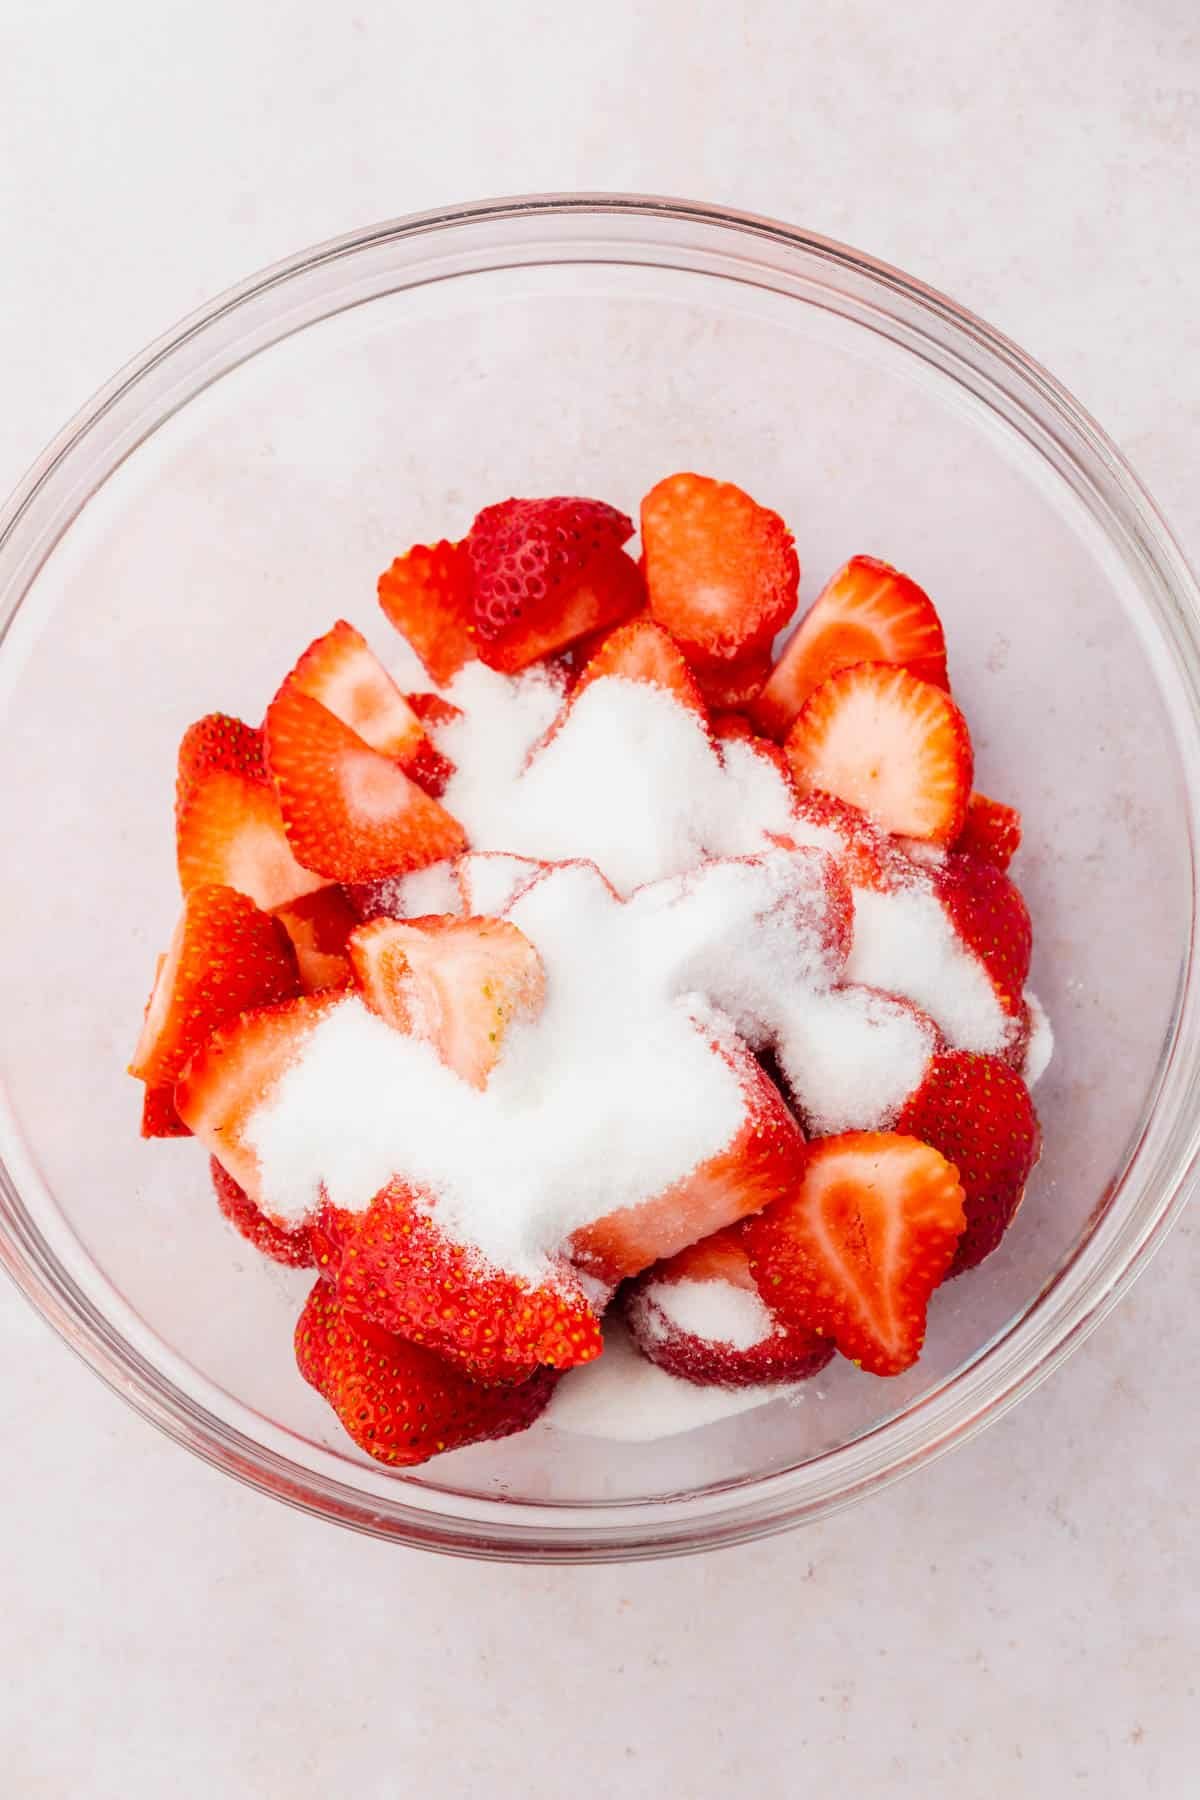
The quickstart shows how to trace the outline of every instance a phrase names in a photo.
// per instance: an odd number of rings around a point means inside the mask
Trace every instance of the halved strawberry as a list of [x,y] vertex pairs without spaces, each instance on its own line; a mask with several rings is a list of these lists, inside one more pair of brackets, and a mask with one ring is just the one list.
[[634,532],[630,519],[600,501],[568,497],[548,499],[510,499],[487,508],[477,516],[463,545],[470,560],[476,644],[480,658],[491,666],[512,674],[531,662],[566,647],[585,634],[625,618],[644,602],[644,586],[639,568],[620,548]]
[[1018,811],[983,794],[976,792],[971,794],[963,827],[954,845],[955,850],[992,864],[1000,870],[1007,870],[1020,845],[1022,837],[1022,819]]
[[187,728],[178,749],[176,798],[178,807],[187,799],[196,783],[212,773],[219,772],[243,776],[247,780],[264,784],[268,782],[262,731],[230,715],[214,713],[203,717]]
[[274,916],[284,925],[296,955],[302,988],[307,994],[349,985],[354,981],[346,942],[360,920],[339,885],[330,885],[298,898],[287,906],[276,909]]
[[882,663],[906,667],[913,676],[944,689],[948,688],[945,641],[939,616],[927,595],[912,579],[873,557],[854,556],[826,585],[790,640],[751,711],[759,730],[782,742],[807,699],[836,671],[860,662]]
[[619,626],[608,635],[580,673],[569,697],[568,706],[593,682],[604,677],[615,677],[656,686],[671,694],[683,706],[707,721],[707,710],[694,677],[682,653],[668,632],[647,616]]
[[835,857],[851,887],[889,892],[912,876],[911,865],[883,831],[857,807],[826,793],[814,792],[797,800],[792,834],[795,841],[826,849]]
[[448,1238],[411,1189],[397,1179],[377,1194],[363,1213],[349,1213],[327,1205],[313,1227],[319,1266],[333,1283],[340,1299],[383,1328],[440,1354],[482,1381],[525,1380],[540,1363],[564,1369],[594,1359],[602,1349],[598,1317],[572,1272],[564,1268],[557,1280],[536,1285],[483,1261],[478,1252]]
[[299,864],[288,842],[279,805],[265,767],[262,733],[227,715],[212,714],[189,726],[179,748],[176,800],[177,864],[183,894],[203,884],[234,887],[266,911],[322,886],[322,878]]
[[157,1087],[147,1087],[144,1092],[140,1133],[144,1139],[186,1137],[192,1135],[190,1129],[180,1117],[175,1106],[173,1083]]
[[210,1176],[221,1214],[244,1238],[269,1259],[288,1267],[313,1267],[315,1258],[307,1226],[286,1227],[270,1219],[214,1156],[210,1158]]
[[757,503],[740,488],[691,473],[679,473],[660,481],[642,501],[641,526],[646,580],[652,616],[678,640],[694,667],[703,663],[725,669],[766,648],[794,611],[798,594],[799,567],[791,533],[779,515]]
[[570,1256],[582,1269],[606,1281],[617,1282],[756,1211],[792,1190],[804,1165],[804,1136],[779,1092],[760,1065],[737,1040],[713,1044],[714,1053],[723,1056],[741,1081],[744,1104],[743,1124],[731,1143],[658,1195],[635,1206],[620,1209],[578,1230],[571,1239]]
[[295,1327],[295,1353],[300,1374],[329,1402],[350,1437],[373,1458],[391,1467],[413,1467],[433,1456],[472,1443],[505,1437],[531,1426],[547,1406],[557,1378],[552,1370],[540,1370],[518,1386],[486,1387],[454,1370],[441,1358],[374,1325],[345,1307],[323,1282],[316,1283]]
[[788,734],[785,749],[800,793],[828,792],[862,809],[889,833],[941,844],[951,843],[962,828],[971,787],[973,756],[966,720],[945,691],[885,663],[860,663],[837,672],[810,696]]
[[810,1144],[802,1176],[792,1193],[745,1226],[743,1238],[756,1284],[776,1317],[793,1328],[808,1328],[831,1336],[843,1354],[878,1376],[898,1374],[917,1359],[924,1340],[928,1299],[946,1274],[964,1228],[963,1192],[954,1169],[937,1151],[912,1137],[890,1133],[849,1133]]
[[289,686],[317,701],[356,733],[371,748],[392,759],[430,793],[441,793],[453,768],[430,741],[416,713],[360,632],[342,619],[303,653],[289,677]]
[[1023,1016],[1023,996],[1032,956],[1032,926],[1027,907],[1017,887],[1001,869],[970,855],[952,854],[932,875],[934,889],[960,939],[983,963],[1003,1009],[1013,1017]]
[[481,1090],[501,1053],[513,1020],[537,1016],[544,998],[545,974],[537,949],[513,923],[499,918],[435,916],[406,921],[380,918],[358,927],[349,940],[349,952],[358,984],[368,1005],[394,1028],[429,1041],[447,1066]]
[[152,1087],[173,1083],[191,1057],[223,1022],[249,1009],[292,997],[301,989],[295,956],[284,929],[245,895],[225,886],[196,887],[187,895],[167,953],[160,963],[129,1072]]
[[289,842],[301,862],[332,881],[359,882],[412,869],[458,854],[466,845],[460,824],[384,755],[368,747],[358,735],[315,700],[295,689],[287,681],[268,710],[265,726],[268,764],[274,781]]
[[286,1070],[295,1062],[318,1023],[346,998],[338,991],[300,997],[244,1014],[218,1030],[189,1062],[175,1088],[175,1103],[184,1121],[252,1199],[259,1200],[261,1187],[257,1156],[247,1139],[247,1129],[256,1111],[268,1101]]
[[1026,1086],[1017,1073],[1000,1058],[955,1051],[934,1058],[922,1084],[898,1117],[895,1129],[930,1145],[955,1166],[963,1189],[966,1227],[948,1272],[952,1276],[976,1266],[997,1247],[1016,1214],[1041,1149],[1040,1125]]
[[704,1239],[645,1271],[623,1295],[624,1315],[632,1337],[642,1354],[669,1374],[699,1384],[733,1388],[803,1380],[822,1370],[834,1356],[834,1341],[806,1327],[786,1327],[772,1316],[759,1294],[738,1227],[731,1227]]
[[768,646],[749,653],[715,669],[701,662],[695,668],[695,678],[706,704],[713,709],[727,708],[732,709],[748,708],[760,693],[771,671],[771,652]]
[[431,546],[415,545],[378,578],[379,604],[392,625],[409,641],[436,684],[445,685],[465,663],[476,659],[469,559],[462,545],[442,540]]

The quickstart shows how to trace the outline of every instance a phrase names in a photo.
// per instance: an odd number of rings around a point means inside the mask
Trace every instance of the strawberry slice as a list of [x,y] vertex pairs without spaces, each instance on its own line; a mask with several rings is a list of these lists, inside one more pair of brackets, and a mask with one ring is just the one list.
[[349,941],[350,959],[366,1004],[395,1029],[423,1038],[434,1046],[442,1060],[465,1080],[481,1090],[501,1054],[509,1028],[515,1020],[535,1017],[544,999],[545,977],[541,958],[530,940],[510,921],[485,917],[464,918],[436,916],[407,921],[379,918],[356,928]]
[[491,1265],[474,1250],[448,1239],[411,1189],[397,1179],[376,1195],[365,1212],[351,1213],[326,1205],[313,1228],[319,1265],[333,1283],[340,1300],[384,1329],[433,1350],[481,1381],[525,1380],[540,1363],[563,1369],[595,1359],[602,1347],[598,1317],[572,1272],[564,1268],[557,1280],[536,1285]]
[[749,653],[715,669],[700,662],[695,671],[695,677],[701,693],[708,706],[714,709],[747,709],[760,693],[771,671],[771,652],[768,646]]
[[711,1235],[664,1262],[653,1265],[624,1293],[623,1308],[630,1334],[644,1356],[671,1375],[698,1384],[733,1388],[803,1380],[819,1372],[834,1357],[834,1341],[806,1327],[786,1327],[772,1316],[758,1292],[738,1226]]
[[1027,907],[1017,887],[1001,869],[967,854],[953,854],[932,874],[934,889],[960,939],[983,963],[1005,1013],[1022,1018],[1024,1011],[1024,988],[1029,974],[1032,951],[1032,926]]
[[955,1166],[963,1189],[966,1227],[948,1272],[952,1276],[976,1266],[997,1247],[1016,1214],[1041,1150],[1040,1125],[1026,1086],[1017,1073],[1000,1058],[955,1051],[935,1057],[923,1081],[898,1118],[895,1129],[930,1145]]
[[295,956],[283,928],[246,896],[227,887],[205,885],[189,892],[165,957],[161,959],[129,1072],[153,1088],[173,1083],[191,1057],[223,1022],[249,1009],[292,997],[300,988]]
[[792,536],[782,519],[735,486],[691,473],[679,473],[660,481],[642,501],[641,526],[646,580],[652,615],[676,638],[695,667],[703,664],[725,670],[768,646],[793,613],[797,600],[799,569]]
[[792,1193],[743,1228],[753,1276],[776,1317],[795,1328],[804,1327],[831,1335],[841,1352],[872,1374],[897,1375],[918,1358],[924,1339],[929,1296],[945,1276],[964,1228],[963,1193],[954,1169],[937,1151],[911,1137],[894,1134],[849,1133],[810,1144],[802,1177]]
[[1022,820],[1019,811],[976,792],[971,795],[963,828],[954,846],[955,850],[992,864],[1000,870],[1007,870],[1020,845],[1022,837]]
[[294,688],[288,680],[268,709],[265,730],[268,763],[278,795],[288,839],[299,861],[332,881],[360,882],[413,869],[460,853],[466,841],[459,823],[385,756],[374,750],[318,702]]
[[210,1157],[210,1176],[221,1214],[244,1238],[269,1259],[288,1267],[313,1267],[315,1258],[307,1226],[285,1227],[269,1218],[214,1157]]
[[965,718],[944,691],[899,668],[880,663],[860,663],[837,672],[810,696],[791,729],[784,747],[800,794],[821,790],[862,809],[888,833],[943,845],[952,842],[961,830],[971,789],[973,755]]
[[469,558],[461,545],[442,540],[431,546],[417,545],[393,562],[378,580],[378,600],[389,622],[410,642],[434,682],[444,686],[466,662],[476,659]]
[[795,842],[828,850],[838,862],[851,887],[889,892],[912,877],[911,863],[886,835],[858,808],[827,793],[815,792],[797,800],[791,834]]
[[426,728],[435,731],[463,717],[462,710],[439,694],[426,692],[414,692],[407,696],[408,705]]
[[237,889],[268,911],[322,885],[322,877],[301,866],[288,843],[277,798],[266,771],[262,733],[224,714],[210,714],[189,727],[179,748],[176,800],[177,864],[182,893],[202,885],[219,885]]
[[551,1370],[541,1370],[517,1386],[486,1387],[457,1372],[436,1355],[381,1329],[344,1307],[324,1282],[315,1284],[296,1326],[295,1353],[300,1374],[328,1401],[352,1440],[377,1461],[393,1467],[413,1467],[433,1456],[472,1443],[505,1437],[533,1425],[548,1403],[557,1379]]
[[339,992],[306,995],[247,1013],[220,1028],[192,1058],[175,1087],[175,1101],[181,1118],[252,1199],[259,1200],[261,1183],[257,1156],[247,1139],[247,1129],[255,1112],[269,1100],[280,1079],[301,1053],[315,1026],[345,997]]
[[216,772],[242,776],[246,780],[266,785],[268,781],[262,731],[230,715],[214,713],[205,716],[188,727],[180,744],[178,753],[176,797],[177,807],[184,803],[198,783]]
[[714,1053],[721,1055],[740,1078],[744,1101],[743,1124],[731,1143],[658,1195],[639,1204],[617,1210],[575,1232],[570,1245],[571,1258],[589,1274],[614,1284],[780,1198],[794,1187],[804,1165],[804,1136],[773,1082],[739,1041],[713,1042]]
[[931,600],[912,579],[873,557],[854,556],[827,584],[789,641],[751,712],[760,731],[782,742],[808,698],[836,671],[863,661],[902,666],[919,679],[944,689],[949,688],[943,628]]
[[442,793],[453,767],[430,741],[416,713],[360,633],[344,619],[339,621],[303,653],[289,677],[289,686],[316,701],[353,730],[371,748],[392,759],[430,793]]
[[638,609],[644,601],[644,586],[638,566],[620,548],[634,532],[630,519],[600,501],[566,497],[539,500],[511,499],[484,509],[474,521],[464,546],[470,560],[476,641],[479,657],[492,667],[510,673],[567,646],[585,634],[616,623]]
[[168,1084],[157,1087],[147,1087],[144,1092],[140,1134],[144,1139],[186,1137],[191,1135],[190,1129],[180,1117],[175,1107],[173,1085]]
[[682,653],[668,632],[647,617],[623,624],[609,634],[581,671],[572,690],[568,705],[596,680],[610,676],[653,685],[671,694],[683,706],[707,721],[707,710],[694,677]]
[[359,921],[341,886],[330,885],[298,898],[285,907],[277,908],[274,915],[284,925],[295,952],[303,991],[309,993],[350,986],[354,980],[346,942]]

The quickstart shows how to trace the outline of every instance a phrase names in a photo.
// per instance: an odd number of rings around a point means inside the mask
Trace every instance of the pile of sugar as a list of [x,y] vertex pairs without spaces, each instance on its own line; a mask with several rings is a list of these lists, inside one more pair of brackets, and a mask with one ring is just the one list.
[[650,1282],[643,1292],[643,1328],[654,1338],[666,1337],[672,1330],[709,1342],[725,1344],[736,1350],[747,1350],[773,1336],[775,1322],[757,1291],[719,1278]]
[[826,993],[816,993],[791,1015],[776,1047],[777,1058],[813,1134],[830,1135],[851,1130],[879,1129],[892,1123],[908,1097],[916,1090],[937,1047],[937,1033],[929,1018],[888,995],[865,987],[843,986]]

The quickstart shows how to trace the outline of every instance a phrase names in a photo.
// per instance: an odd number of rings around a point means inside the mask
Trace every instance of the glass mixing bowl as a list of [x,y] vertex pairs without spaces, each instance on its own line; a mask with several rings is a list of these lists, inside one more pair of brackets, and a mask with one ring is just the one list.
[[[498,1558],[582,1560],[663,1554],[738,1541],[818,1516],[893,1479],[981,1427],[1049,1373],[1130,1285],[1186,1199],[1200,1136],[1194,938],[1198,734],[1197,587],[1152,503],[1110,442],[1057,384],[1010,343],[936,293],[856,252],[773,222],[670,201],[586,195],[499,202],[403,220],[322,246],[251,279],[155,345],[96,398],[51,446],[0,518],[0,839],[7,851],[2,893],[0,1256],[30,1299],[103,1378],[168,1433],[231,1474],[319,1515],[404,1543]],[[798,1407],[777,1404],[656,1443],[609,1443],[539,1428],[397,1477],[361,1457],[292,1367],[291,1330],[309,1279],[261,1262],[219,1219],[196,1145],[138,1141],[139,1087],[124,1074],[153,962],[176,913],[171,826],[174,746],[188,720],[219,707],[256,719],[294,655],[341,613],[389,640],[373,602],[376,573],[410,541],[461,534],[478,505],[513,491],[595,493],[630,509],[660,475],[683,466],[737,480],[794,525],[808,599],[846,555],[868,550],[912,571],[934,596],[946,622],[956,691],[975,730],[979,786],[1023,809],[1027,835],[1018,870],[1038,929],[1033,981],[1057,1028],[1057,1057],[1038,1094],[1047,1147],[1023,1211],[998,1254],[936,1295],[919,1366],[890,1383],[838,1365]]]

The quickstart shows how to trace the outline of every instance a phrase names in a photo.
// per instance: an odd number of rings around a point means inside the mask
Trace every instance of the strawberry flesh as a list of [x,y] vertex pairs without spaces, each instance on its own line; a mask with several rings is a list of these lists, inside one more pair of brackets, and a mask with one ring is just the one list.
[[288,1267],[313,1267],[315,1258],[307,1226],[289,1227],[277,1223],[266,1215],[214,1156],[210,1160],[210,1176],[221,1214],[242,1237],[269,1259]]
[[222,885],[238,890],[267,912],[323,885],[321,877],[299,864],[286,837],[280,806],[266,770],[262,733],[227,715],[212,714],[194,723],[185,734],[179,749],[176,797],[177,866],[182,893],[202,885]]
[[348,951],[348,938],[360,920],[340,885],[330,885],[298,898],[286,906],[276,909],[274,916],[284,925],[295,952],[303,992],[311,993],[352,985],[353,977]]
[[378,578],[378,602],[389,621],[410,642],[435,684],[447,684],[464,664],[477,658],[472,605],[470,561],[462,545],[442,540],[430,546],[415,545]]
[[1019,811],[976,791],[971,795],[963,828],[954,846],[955,850],[992,864],[1001,870],[1007,870],[1020,845],[1022,838],[1022,821]]

